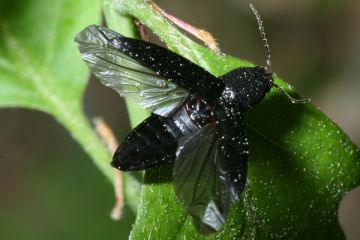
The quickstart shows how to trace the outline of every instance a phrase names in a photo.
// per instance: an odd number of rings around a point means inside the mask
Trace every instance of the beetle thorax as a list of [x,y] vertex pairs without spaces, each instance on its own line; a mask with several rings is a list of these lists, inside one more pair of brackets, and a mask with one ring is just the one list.
[[215,121],[213,113],[213,110],[214,106],[212,102],[198,96],[190,96],[186,102],[187,103],[183,106],[192,121],[197,125],[200,127],[204,126],[209,123],[211,123]]

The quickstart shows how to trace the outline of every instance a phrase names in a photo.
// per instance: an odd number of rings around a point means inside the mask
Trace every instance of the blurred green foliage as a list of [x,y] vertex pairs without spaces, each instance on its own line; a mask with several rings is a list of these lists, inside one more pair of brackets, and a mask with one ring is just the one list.
[[[124,210],[123,220],[117,222],[110,219],[110,212],[114,202],[114,197],[113,189],[108,180],[90,163],[90,159],[74,140],[70,139],[68,132],[49,116],[38,112],[22,110],[8,109],[1,111],[0,123],[2,127],[1,131],[0,146],[1,157],[0,184],[0,239],[14,240],[25,239],[103,239],[127,239],[132,224],[135,218],[132,210],[127,207]],[[14,129],[20,133],[14,135]]]

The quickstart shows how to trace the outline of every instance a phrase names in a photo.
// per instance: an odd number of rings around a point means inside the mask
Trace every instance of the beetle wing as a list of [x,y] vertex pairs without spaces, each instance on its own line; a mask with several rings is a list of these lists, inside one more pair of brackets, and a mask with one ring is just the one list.
[[230,198],[227,184],[225,176],[220,164],[220,157],[217,145],[218,141],[215,124],[208,124],[193,135],[180,143],[177,153],[177,158],[174,167],[174,181],[176,194],[185,204],[189,213],[193,218],[195,225],[199,231],[206,234],[220,229],[225,222],[228,214]]
[[167,116],[182,103],[188,94],[188,91],[180,87],[141,63],[123,51],[119,44],[128,45],[128,39],[117,33],[102,27],[91,25],[83,30],[76,36],[75,40],[79,45],[79,49],[83,59],[87,64],[92,72],[103,84],[116,90],[121,96],[129,98],[144,108],[163,116]]
[[220,157],[220,164],[225,173],[232,199],[238,202],[243,191],[247,180],[248,156],[248,142],[245,131],[244,120],[243,114],[225,109],[218,108],[215,112],[215,115],[218,120],[219,124],[218,124],[219,140],[218,148]]

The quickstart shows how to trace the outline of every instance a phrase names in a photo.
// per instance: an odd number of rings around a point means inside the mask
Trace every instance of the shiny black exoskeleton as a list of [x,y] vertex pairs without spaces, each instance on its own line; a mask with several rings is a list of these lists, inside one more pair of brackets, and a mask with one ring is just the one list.
[[249,109],[261,101],[273,85],[272,75],[264,67],[240,67],[220,77],[216,77],[190,61],[164,48],[143,41],[127,38],[106,28],[93,25],[88,27],[78,34],[75,41],[79,43],[79,48],[83,58],[93,72],[104,84],[117,90],[120,94],[133,100],[145,108],[151,110],[153,114],[133,130],[122,142],[113,157],[112,165],[120,170],[127,171],[145,170],[169,161],[174,161],[174,184],[177,195],[184,203],[196,226],[201,232],[206,233],[219,230],[226,220],[231,200],[238,201],[245,186],[247,176],[248,146],[244,122],[244,116]]

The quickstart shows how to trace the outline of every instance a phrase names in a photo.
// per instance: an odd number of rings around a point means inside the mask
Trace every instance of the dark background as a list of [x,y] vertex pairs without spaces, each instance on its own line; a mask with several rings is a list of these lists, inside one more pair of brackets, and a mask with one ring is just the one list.
[[[114,202],[112,186],[93,165],[88,157],[60,124],[44,113],[21,109],[0,109],[0,239],[126,239],[135,217],[125,208],[124,220],[117,222],[110,220],[109,214]],[[360,106],[360,2],[347,0],[301,0],[294,1],[278,0],[264,1],[252,1],[262,16],[272,54],[273,71],[295,87],[303,96],[311,98],[313,102],[342,128],[359,147],[360,144]],[[255,18],[248,6],[249,1],[231,0],[181,0],[173,1],[159,0],[155,1],[168,12],[198,27],[203,28],[212,33],[217,39],[223,52],[248,60],[260,65],[264,63],[264,53]],[[102,86],[96,80],[91,79],[84,99],[88,117],[103,116],[110,124],[119,138],[123,137],[130,129],[128,118],[123,101],[114,92]],[[340,208],[340,221],[348,238],[352,240],[360,239],[360,187],[349,193],[342,202]]]

